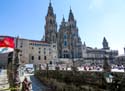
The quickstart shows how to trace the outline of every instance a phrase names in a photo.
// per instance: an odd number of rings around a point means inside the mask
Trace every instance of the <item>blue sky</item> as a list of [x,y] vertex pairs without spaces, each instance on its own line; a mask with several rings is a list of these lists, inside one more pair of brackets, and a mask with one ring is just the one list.
[[[123,49],[125,46],[125,0],[50,0],[52,1],[52,5],[54,9],[54,13],[55,13],[57,18],[56,18],[58,25],[58,29],[63,16],[63,14],[66,20],[67,20],[69,12],[70,6],[71,6],[74,16],[77,21],[77,25],[79,30],[79,34],[81,38],[82,42],[84,42],[85,41],[87,46],[93,47],[102,48],[102,42],[104,35],[109,43],[109,46],[113,49],[119,50],[120,54],[123,54]],[[28,39],[41,40],[42,37],[44,33],[45,17],[46,16],[49,3],[49,0],[0,0],[0,35],[20,36],[20,37]]]

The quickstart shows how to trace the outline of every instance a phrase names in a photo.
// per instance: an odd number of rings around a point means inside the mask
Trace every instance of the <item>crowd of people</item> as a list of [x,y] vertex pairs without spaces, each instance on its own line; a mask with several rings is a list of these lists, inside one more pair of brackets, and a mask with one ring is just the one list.
[[[77,66],[78,71],[102,71],[103,69],[103,65],[80,65],[82,66]],[[67,66],[63,64],[61,64],[55,65],[57,64],[53,65],[55,64],[51,65],[49,63],[48,68],[48,70],[56,70],[56,66],[57,68],[58,66],[59,70],[72,70],[71,67],[72,66]],[[111,69],[124,70],[125,70],[125,67],[122,65],[111,65]],[[42,64],[41,67],[42,70],[46,70],[47,66],[46,64]]]

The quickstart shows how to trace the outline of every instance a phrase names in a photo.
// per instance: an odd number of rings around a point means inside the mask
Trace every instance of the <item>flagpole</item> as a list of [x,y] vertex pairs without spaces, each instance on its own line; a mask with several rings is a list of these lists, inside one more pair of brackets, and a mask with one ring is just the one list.
[[20,49],[18,49],[18,41],[19,37],[16,37],[16,42],[15,40],[16,44],[14,51],[15,52],[14,65],[14,87],[17,88],[15,91],[19,91],[20,85],[19,71],[19,67],[20,63],[19,65],[19,59],[18,55],[20,51]]

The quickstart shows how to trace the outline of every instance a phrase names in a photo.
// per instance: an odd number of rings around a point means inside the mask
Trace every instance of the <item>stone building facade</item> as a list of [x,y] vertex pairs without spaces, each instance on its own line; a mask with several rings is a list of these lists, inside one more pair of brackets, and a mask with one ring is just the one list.
[[[15,48],[17,45],[17,47],[20,51],[18,57],[19,55],[20,64],[36,64],[51,63],[49,62],[53,63],[57,61],[57,56],[58,58],[57,51],[57,47],[56,43],[50,44],[44,41],[32,40],[20,38],[19,37],[16,42],[16,38],[14,37],[13,37],[15,41]],[[8,54],[10,53],[6,53],[4,54],[0,54],[1,63],[0,64],[7,64],[8,58]],[[12,37],[10,36],[0,36],[0,38],[8,37]],[[13,56],[14,58],[14,55]]]
[[125,47],[124,49],[124,54],[116,56],[115,63],[119,65],[124,65],[125,68]]
[[32,40],[23,39],[19,39],[18,46],[18,47],[21,51],[19,54],[21,63],[22,62],[29,63],[38,64],[49,63],[54,61],[55,62],[57,58],[57,45],[53,43],[54,44],[50,44],[44,41]]
[[75,21],[74,16],[72,10],[70,9],[68,21],[65,21],[64,17],[63,17],[58,33],[57,30],[56,15],[54,13],[53,8],[51,4],[51,1],[48,8],[48,10],[45,20],[46,20],[45,29],[45,40],[46,42],[52,44],[50,43],[55,43],[57,44],[58,52],[58,57],[61,58],[69,58],[67,59],[76,58],[82,58],[82,43],[78,33],[78,29],[76,23],[76,19]]
[[125,54],[117,56],[116,55],[115,63],[119,65],[124,65],[125,67]]
[[85,43],[84,44],[82,50],[83,48],[83,57],[84,63],[91,65],[91,64],[96,65],[102,65],[104,60],[106,60],[107,59],[110,64],[114,64],[115,63],[115,59],[118,54],[118,51],[116,50],[110,50],[110,49],[108,45],[108,43],[105,37],[104,38],[102,43],[103,47],[104,48],[99,49],[90,47],[87,47]]

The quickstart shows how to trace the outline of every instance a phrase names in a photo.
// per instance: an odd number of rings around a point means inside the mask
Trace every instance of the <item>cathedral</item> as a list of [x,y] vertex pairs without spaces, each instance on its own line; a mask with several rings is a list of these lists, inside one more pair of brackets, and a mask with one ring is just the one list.
[[68,21],[65,21],[64,17],[63,16],[62,21],[58,31],[57,30],[56,15],[55,13],[54,15],[54,11],[53,8],[51,4],[51,3],[50,1],[47,14],[45,18],[46,22],[45,27],[45,41],[48,43],[53,44],[51,43],[55,43],[57,44],[58,54],[58,58],[82,58],[82,43],[78,33],[78,30],[75,18],[74,17],[72,10],[70,8],[69,14]]
[[[99,65],[103,64],[103,62],[106,58],[109,62],[109,63],[113,64],[115,63],[115,59],[118,54],[118,51],[116,50],[111,50],[105,37],[103,38],[102,47],[100,49],[89,47],[84,43],[85,44],[82,44],[81,39],[79,35],[79,32],[76,21],[73,14],[72,10],[70,7],[68,19],[67,21],[63,16],[59,29],[57,29],[56,15],[54,12],[51,2],[50,1],[48,8],[47,14],[45,18],[45,24],[44,28],[45,30],[45,34],[43,38],[43,40],[35,40],[20,38],[18,36],[18,38],[10,36],[6,36],[0,35],[0,40],[4,39],[5,37],[9,37],[14,38],[15,42],[15,44],[17,47],[17,48],[21,50],[19,53],[20,64],[28,64],[26,63],[35,64],[48,64],[48,63],[52,64],[56,64],[60,62],[68,64],[72,64],[72,62],[77,62],[80,64],[86,64],[90,65],[94,64],[96,65],[101,64]],[[4,65],[7,64],[7,60],[9,54],[5,55],[0,55],[0,65]],[[19,40],[18,41],[18,42],[15,41]],[[14,56],[13,57],[14,59]]]

